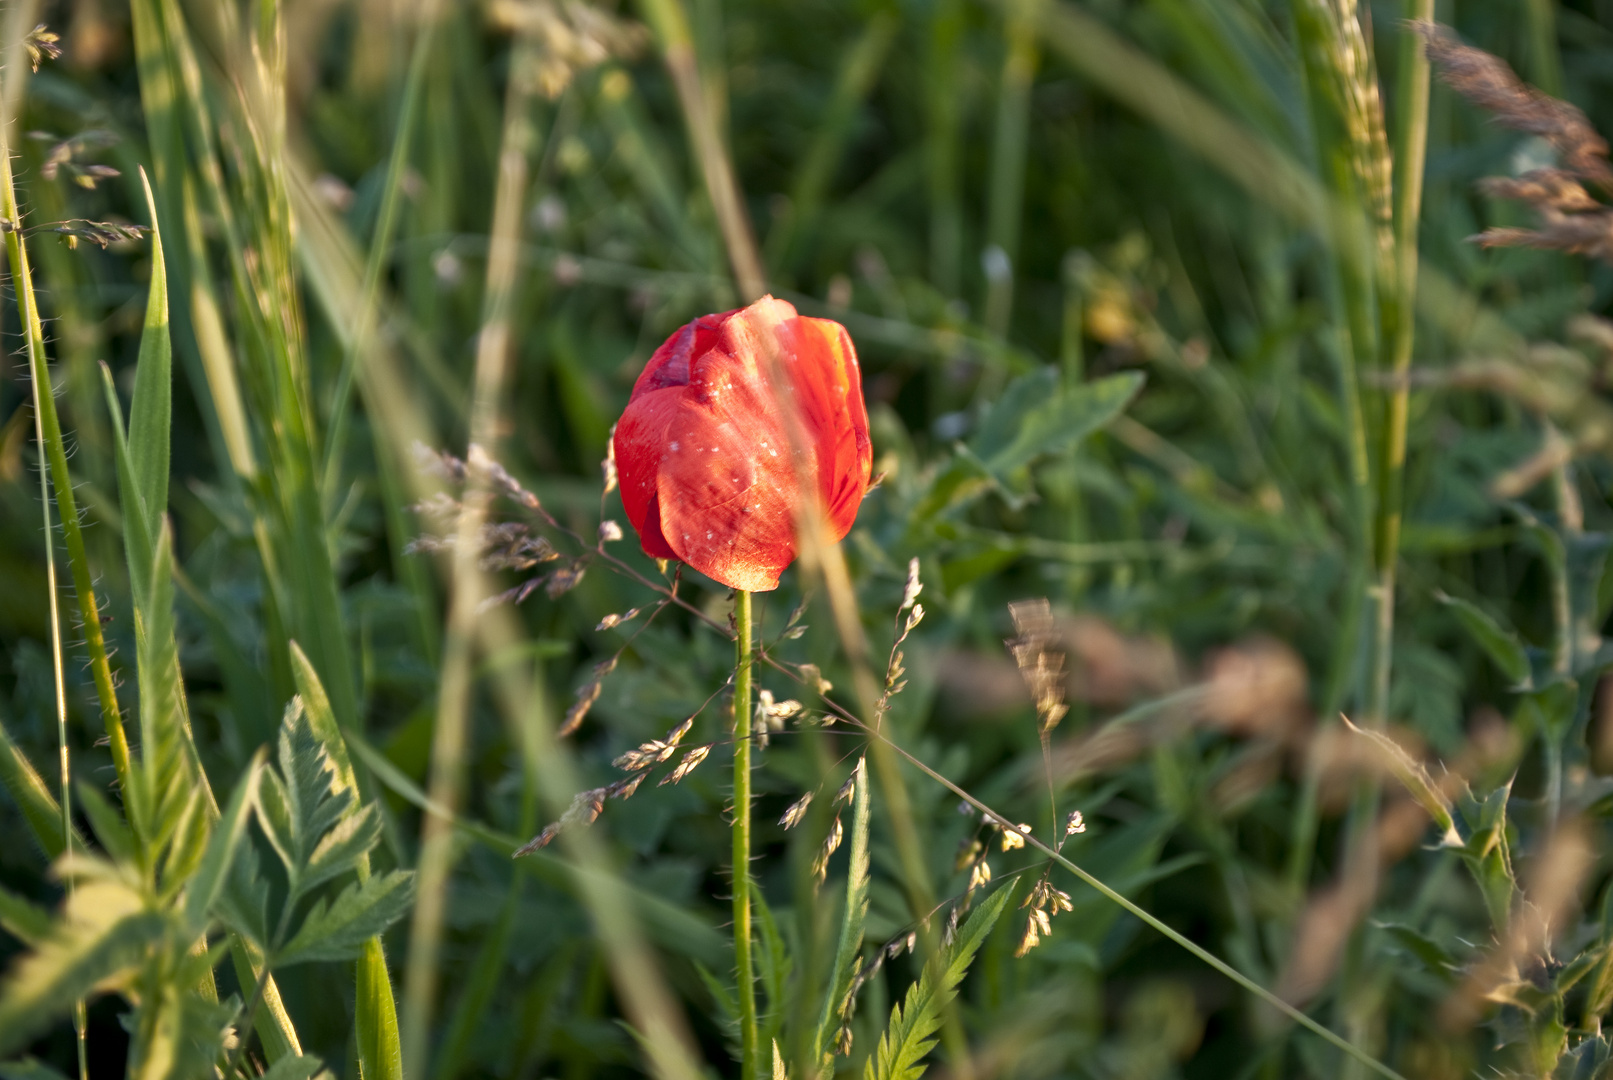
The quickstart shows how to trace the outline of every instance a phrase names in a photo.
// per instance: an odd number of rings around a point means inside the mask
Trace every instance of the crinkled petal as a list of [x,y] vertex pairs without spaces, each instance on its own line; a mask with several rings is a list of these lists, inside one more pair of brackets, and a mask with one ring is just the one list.
[[651,358],[617,427],[616,452],[624,508],[648,555],[677,557],[720,583],[754,592],[776,588],[780,572],[797,556],[796,522],[804,495],[822,506],[836,540],[848,533],[867,485],[872,453],[856,355],[843,328],[833,321],[800,318],[790,304],[767,297],[743,310],[696,319],[671,337]]

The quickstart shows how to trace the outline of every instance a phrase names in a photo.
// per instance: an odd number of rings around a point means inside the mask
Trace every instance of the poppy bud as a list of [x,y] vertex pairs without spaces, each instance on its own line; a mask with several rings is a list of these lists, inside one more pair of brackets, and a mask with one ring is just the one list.
[[651,558],[678,558],[721,584],[753,592],[776,589],[781,572],[797,557],[797,515],[819,512],[835,541],[847,535],[868,486],[872,454],[857,358],[847,331],[835,321],[799,316],[790,303],[765,297],[746,308],[702,317],[677,330],[651,357],[615,430],[614,446],[624,510]]

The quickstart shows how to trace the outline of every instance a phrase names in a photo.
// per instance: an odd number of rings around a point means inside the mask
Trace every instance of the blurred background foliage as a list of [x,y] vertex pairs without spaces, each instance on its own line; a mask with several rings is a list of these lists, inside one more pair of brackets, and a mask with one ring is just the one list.
[[[729,642],[680,608],[596,630],[655,594],[596,560],[571,590],[521,602],[504,648],[471,659],[460,778],[441,775],[447,562],[405,550],[422,530],[411,438],[461,453],[472,431],[478,350],[491,314],[507,318],[509,373],[483,429],[501,462],[577,535],[596,535],[607,436],[648,353],[684,321],[745,300],[731,270],[737,225],[712,208],[710,146],[725,143],[770,292],[846,324],[859,348],[881,482],[844,546],[874,656],[884,656],[909,559],[920,560],[928,618],[906,645],[907,684],[887,720],[901,744],[989,804],[1053,836],[1033,706],[1003,645],[1011,599],[1047,596],[1059,617],[1072,706],[1049,750],[1058,806],[1086,816],[1072,859],[1409,1076],[1604,1074],[1607,979],[1613,694],[1597,690],[1613,577],[1602,572],[1610,513],[1606,386],[1613,369],[1613,270],[1554,251],[1480,250],[1468,237],[1529,216],[1475,184],[1551,162],[1548,143],[1501,127],[1438,83],[1430,98],[1400,558],[1386,718],[1408,755],[1447,764],[1476,796],[1446,846],[1393,779],[1381,786],[1336,717],[1372,711],[1372,556],[1352,453],[1360,432],[1376,447],[1396,385],[1387,362],[1342,376],[1356,271],[1320,220],[1350,199],[1315,57],[1336,45],[1318,25],[1359,25],[1374,63],[1345,88],[1379,84],[1393,139],[1406,105],[1402,5],[1293,0],[796,0],[654,0],[623,10],[525,0],[417,7],[396,1],[58,0],[39,11],[64,50],[29,76],[12,144],[65,428],[116,668],[135,652],[99,360],[129,394],[152,263],[147,241],[67,242],[57,221],[147,222],[136,165],[152,171],[168,259],[175,355],[172,486],[180,651],[197,741],[210,774],[237,776],[296,689],[287,642],[308,648],[384,811],[383,863],[419,864],[426,788],[468,823],[446,840],[436,937],[415,918],[387,936],[420,1076],[590,1077],[642,1071],[617,965],[622,940],[648,949],[710,1070],[728,1076],[725,774],[713,765],[609,807],[588,835],[630,889],[620,941],[563,852],[514,865],[506,856],[583,787],[610,782],[612,758],[694,714],[727,676]],[[1076,906],[1041,947],[1014,958],[1023,913],[1003,920],[981,953],[939,1055],[948,1076],[1337,1076],[1347,1064],[1096,894],[1065,880]],[[56,738],[32,413],[14,306],[6,307],[0,394],[0,720],[37,765],[53,760]],[[1602,0],[1439,0],[1434,16],[1613,132],[1613,8]],[[780,734],[760,756],[756,876],[799,968],[834,913],[807,871],[829,817],[788,834],[772,823],[802,791],[841,783],[858,739],[836,727]],[[870,943],[905,937],[921,903],[963,893],[979,828],[942,788],[909,771],[905,807],[875,798]],[[351,1076],[352,987],[307,964],[280,975],[282,997],[307,1049]],[[848,689],[854,682],[824,597],[810,594],[803,635],[776,640],[811,579],[803,570],[757,602],[763,641]],[[1538,907],[1558,915],[1545,942],[1517,951],[1461,863],[1495,869],[1494,851]],[[59,895],[12,802],[0,799],[0,881],[43,903]],[[89,674],[68,664],[74,774],[104,789],[111,776]],[[912,972],[897,959],[865,987],[847,1068],[860,1067]],[[1074,424],[1098,381],[1129,372],[1145,380],[1124,414],[1095,435]],[[547,734],[608,658],[620,657],[555,775]],[[90,1009],[90,1073],[119,1072],[127,1039],[106,999]],[[688,574],[679,594],[722,625],[725,592]],[[1570,819],[1589,853],[1565,879],[1550,856]],[[73,1034],[66,1022],[33,1053],[70,1072]],[[660,576],[630,537],[611,549],[643,575]],[[706,105],[713,145],[687,120],[690,86]],[[723,733],[720,701],[694,721],[701,740]],[[904,828],[918,839],[926,883],[898,846]],[[433,949],[429,974],[400,975],[418,947]],[[998,876],[1038,859],[997,853]],[[1005,431],[1032,441],[997,458]]]

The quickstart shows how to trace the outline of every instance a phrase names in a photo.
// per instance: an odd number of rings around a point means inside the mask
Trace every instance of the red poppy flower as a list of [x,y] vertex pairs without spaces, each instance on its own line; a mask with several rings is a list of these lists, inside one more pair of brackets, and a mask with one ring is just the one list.
[[857,358],[847,331],[835,321],[798,316],[792,304],[766,297],[746,308],[702,317],[681,328],[652,355],[615,430],[614,445],[624,508],[648,556],[679,559],[726,586],[753,591],[771,590],[797,553],[797,517],[816,502],[835,541],[847,535],[867,488],[872,454]]

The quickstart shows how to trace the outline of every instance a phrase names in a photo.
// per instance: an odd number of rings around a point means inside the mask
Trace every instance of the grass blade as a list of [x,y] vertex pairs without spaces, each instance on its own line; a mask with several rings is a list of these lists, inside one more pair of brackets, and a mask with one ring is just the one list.
[[125,517],[132,509],[141,513],[148,536],[158,533],[160,520],[166,512],[170,465],[170,434],[172,410],[172,360],[166,268],[155,203],[148,178],[141,169],[141,180],[152,225],[150,241],[152,263],[150,288],[140,345],[129,423],[129,457],[138,499],[132,508],[125,498]]
[[10,793],[44,854],[53,861],[65,851],[64,827],[71,827],[70,819],[39,773],[0,722],[0,784]]
[[831,1058],[833,1053],[831,1020],[844,1011],[845,998],[851,987],[855,965],[861,951],[869,902],[870,865],[869,836],[871,798],[865,757],[860,757],[855,768],[855,781],[845,906],[829,986],[811,1044],[815,1067]]

